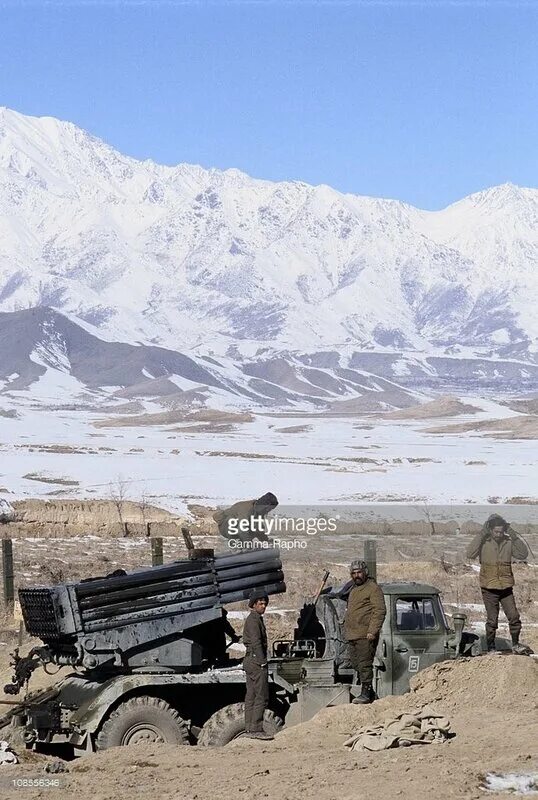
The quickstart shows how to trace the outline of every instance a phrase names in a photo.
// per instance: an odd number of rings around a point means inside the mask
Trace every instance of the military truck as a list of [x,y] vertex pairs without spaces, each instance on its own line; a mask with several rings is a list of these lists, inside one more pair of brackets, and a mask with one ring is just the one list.
[[[4,690],[17,695],[38,666],[69,665],[77,670],[49,689],[30,695],[3,718],[2,737],[36,748],[70,745],[75,755],[113,747],[153,741],[180,744],[223,745],[244,733],[245,677],[240,658],[230,658],[226,637],[234,633],[226,618],[225,605],[247,598],[252,589],[263,587],[269,595],[286,591],[278,549],[261,549],[253,552],[220,556],[207,553],[167,565],[68,584],[19,590],[19,597],[27,631],[44,642],[23,659],[15,653],[13,681]],[[302,608],[292,639],[275,641],[269,663],[270,701],[263,725],[271,733],[307,720],[322,708],[351,702],[360,691],[348,660],[342,628],[346,602],[343,593],[329,590]],[[449,627],[436,587],[417,583],[382,584],[387,610],[375,661],[375,690],[378,697],[407,692],[411,675],[437,661],[481,653],[486,647],[482,637],[464,631],[465,615],[453,615],[453,628]],[[498,647],[509,649],[509,643],[498,639]]]

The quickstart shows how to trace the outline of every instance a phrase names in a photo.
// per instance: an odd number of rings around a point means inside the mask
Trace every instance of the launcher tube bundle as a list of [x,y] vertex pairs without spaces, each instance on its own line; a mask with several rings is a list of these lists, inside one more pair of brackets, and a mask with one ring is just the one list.
[[103,665],[150,667],[156,665],[177,670],[202,667],[207,649],[214,650],[215,636],[219,637],[224,621],[223,605],[247,599],[253,589],[263,588],[268,595],[284,592],[286,588],[278,548],[268,548],[230,555],[221,555],[190,559],[128,573],[41,588],[20,589],[19,596],[27,633],[43,639],[50,662],[61,664],[81,665],[91,669]]

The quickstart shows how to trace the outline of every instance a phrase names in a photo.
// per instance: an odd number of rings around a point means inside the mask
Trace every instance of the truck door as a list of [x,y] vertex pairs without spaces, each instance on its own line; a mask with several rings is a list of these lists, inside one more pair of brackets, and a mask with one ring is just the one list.
[[446,626],[437,596],[403,596],[393,595],[391,599],[392,657],[392,693],[397,695],[409,691],[409,679],[420,670],[446,658],[445,642],[446,638]]

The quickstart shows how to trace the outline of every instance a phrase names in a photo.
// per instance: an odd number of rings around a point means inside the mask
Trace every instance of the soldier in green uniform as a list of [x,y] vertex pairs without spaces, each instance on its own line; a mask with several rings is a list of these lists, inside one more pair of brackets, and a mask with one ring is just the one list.
[[474,536],[467,549],[467,558],[480,558],[480,573],[479,577],[482,596],[486,611],[486,635],[488,652],[495,651],[495,640],[500,607],[501,605],[508,621],[514,653],[526,652],[527,648],[519,643],[521,628],[521,621],[513,593],[514,579],[512,568],[512,559],[525,560],[529,554],[527,545],[501,516],[494,514],[488,518],[481,531]]
[[353,667],[357,672],[361,685],[361,694],[352,702],[362,704],[371,703],[375,698],[373,687],[373,663],[381,629],[386,613],[386,609],[382,590],[374,579],[370,578],[367,566],[364,561],[357,560],[352,562],[350,566],[350,573],[353,583],[353,587],[349,593],[344,628],[345,637],[348,642],[350,658]]
[[247,736],[257,739],[270,740],[275,737],[263,731],[263,724],[264,711],[267,707],[269,698],[267,635],[263,618],[269,599],[264,590],[254,590],[251,594],[249,600],[250,613],[245,621],[243,631],[243,641],[246,651],[243,665],[246,677],[245,714],[245,727]]

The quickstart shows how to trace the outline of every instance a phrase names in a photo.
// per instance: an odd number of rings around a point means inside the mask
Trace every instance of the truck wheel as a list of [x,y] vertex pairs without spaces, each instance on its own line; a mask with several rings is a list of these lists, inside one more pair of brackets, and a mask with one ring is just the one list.
[[[245,734],[244,703],[237,703],[222,708],[210,717],[203,727],[197,741],[198,746],[223,746]],[[275,735],[285,724],[280,717],[270,710],[265,710],[263,724],[265,732]]]
[[107,749],[112,747],[151,743],[187,744],[189,739],[187,726],[176,710],[163,700],[152,696],[136,696],[122,703],[113,711],[103,724],[96,738],[96,749],[101,750]]

